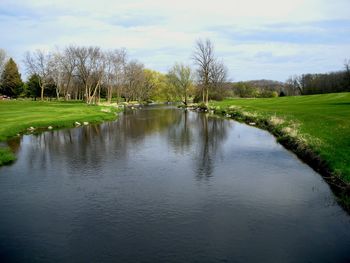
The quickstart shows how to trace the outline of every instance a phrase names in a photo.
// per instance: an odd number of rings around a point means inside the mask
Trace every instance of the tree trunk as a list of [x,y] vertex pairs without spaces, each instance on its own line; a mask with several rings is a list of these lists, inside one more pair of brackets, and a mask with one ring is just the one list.
[[205,101],[205,88],[203,85],[202,92],[202,100],[204,104]]
[[[100,86],[100,83],[99,80],[94,89],[94,90],[93,94],[89,97],[88,104],[91,104],[93,99],[95,98],[96,94],[97,91]],[[92,90],[90,89],[89,89],[90,91]]]
[[111,85],[108,89],[108,103],[110,104],[112,101],[112,87]]
[[56,92],[57,100],[59,100],[60,92],[59,88],[57,86],[56,88]]
[[41,99],[43,102],[44,98],[44,85],[41,85]]
[[208,105],[208,99],[209,89],[207,86],[206,91],[206,102],[205,103],[207,107]]

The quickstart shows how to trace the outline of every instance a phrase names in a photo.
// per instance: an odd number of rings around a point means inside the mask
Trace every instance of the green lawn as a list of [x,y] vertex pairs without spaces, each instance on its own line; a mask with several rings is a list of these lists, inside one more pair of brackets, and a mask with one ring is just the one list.
[[[15,136],[19,133],[26,132],[29,127],[40,128],[46,128],[51,125],[54,128],[69,127],[73,127],[76,121],[81,123],[86,122],[99,122],[107,120],[112,120],[116,118],[115,114],[116,110],[114,108],[99,106],[89,106],[81,102],[45,102],[24,100],[26,101],[3,100],[5,101],[0,101],[0,141],[4,141],[9,138]],[[0,165],[11,162],[9,151],[4,148],[1,148],[0,153]]]
[[211,104],[216,110],[229,113],[235,111],[246,116],[251,116],[253,120],[266,120],[276,126],[279,130],[303,140],[308,147],[325,161],[335,174],[339,175],[345,182],[350,183],[350,93],[337,93],[335,94],[328,94],[290,97],[260,99],[228,99],[221,102],[215,102]]

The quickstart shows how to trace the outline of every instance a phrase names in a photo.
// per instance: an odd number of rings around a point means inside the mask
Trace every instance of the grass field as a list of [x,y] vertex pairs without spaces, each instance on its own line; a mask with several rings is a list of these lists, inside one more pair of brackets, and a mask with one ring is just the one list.
[[214,109],[225,114],[229,113],[245,121],[262,121],[268,125],[273,126],[276,131],[275,135],[288,136],[297,140],[307,149],[311,149],[313,153],[317,154],[321,160],[325,161],[335,175],[339,176],[342,180],[349,184],[350,182],[350,93],[338,93],[336,94],[328,94],[316,95],[260,99],[228,99],[221,102],[215,102],[211,104]]
[[[53,102],[29,101],[18,101],[11,100],[7,101],[0,101],[0,141],[4,141],[9,138],[15,136],[20,133],[27,132],[28,127],[41,128],[46,128],[51,125],[54,128],[69,127],[73,127],[76,121],[81,123],[86,122],[99,122],[107,120],[112,120],[116,118],[115,114],[116,110],[109,107],[95,106],[89,106],[84,103],[78,102]],[[12,162],[13,161],[13,157],[7,148],[0,148],[0,165]]]

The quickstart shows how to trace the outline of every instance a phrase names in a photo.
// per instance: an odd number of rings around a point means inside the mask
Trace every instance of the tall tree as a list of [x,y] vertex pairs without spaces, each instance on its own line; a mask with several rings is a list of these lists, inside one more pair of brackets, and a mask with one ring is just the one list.
[[[50,75],[51,79],[54,83],[56,96],[57,100],[60,98],[60,95],[64,89],[65,75],[64,68],[61,62],[63,58],[62,54],[58,51],[53,54],[49,64],[50,68]],[[53,86],[49,84],[47,85],[52,87]]]
[[30,76],[26,84],[26,96],[34,98],[36,100],[37,97],[40,97],[41,91],[40,82],[40,78],[38,75],[34,74]]
[[[73,46],[69,46],[64,49],[64,50],[60,57],[60,63],[63,69],[64,78],[65,80],[63,92],[64,92],[64,97],[66,100],[72,97],[70,93],[73,91],[74,84],[73,86],[72,84],[74,76],[74,71],[76,70],[77,66],[77,58],[75,55],[75,49],[77,49]],[[77,93],[79,91],[75,90],[76,94]]]
[[[3,71],[4,66],[6,62],[6,60],[7,55],[5,51],[6,50],[4,50],[0,48],[0,75]],[[0,89],[1,87],[1,83],[2,79],[1,78],[1,74],[0,77]]]
[[0,50],[0,72],[4,71],[3,70],[3,68],[6,62],[6,55],[7,57],[5,50],[1,49]]
[[171,85],[173,86],[174,90],[179,98],[181,98],[181,100],[186,106],[188,103],[188,98],[190,94],[193,83],[192,73],[190,67],[182,64],[175,64],[168,73],[168,78]]
[[75,49],[75,55],[77,59],[77,67],[79,74],[79,76],[84,84],[85,88],[85,98],[87,103],[91,104],[96,102],[96,96],[101,87],[102,82],[106,63],[105,62],[105,58],[103,53],[99,47],[79,47]]
[[212,65],[214,62],[214,49],[213,45],[209,39],[208,39],[204,41],[199,39],[196,43],[195,50],[193,57],[193,59],[195,63],[198,67],[197,71],[199,78],[202,91],[202,98],[204,103],[208,104],[209,91],[210,85],[210,72]]
[[19,96],[20,94],[23,90],[23,83],[21,79],[21,76],[18,70],[17,64],[15,62],[11,57],[6,63],[3,70],[1,77],[1,89],[0,93],[1,93],[8,96],[15,97]]
[[140,63],[136,61],[131,61],[126,65],[125,70],[125,86],[124,95],[126,99],[126,101],[136,100],[140,100],[141,102],[143,95],[142,88],[144,85],[145,77],[143,64]]
[[209,92],[212,88],[213,91],[225,83],[227,72],[226,68],[222,62],[217,60],[214,54],[214,47],[211,41],[208,38],[206,41],[198,40],[196,43],[195,50],[193,56],[194,63],[198,66],[197,71],[202,92],[202,98],[204,102],[208,105],[209,97]]
[[345,60],[344,64],[345,70],[345,80],[346,84],[345,85],[347,86],[345,90],[350,91],[350,59],[346,60]]
[[107,98],[109,103],[111,103],[112,97],[114,92],[116,91],[117,93],[117,99],[120,95],[120,90],[124,80],[123,77],[127,54],[125,49],[115,49],[117,50],[109,51],[105,52],[105,57],[106,63],[104,80],[107,87]]
[[44,51],[40,50],[36,50],[36,51],[32,53],[28,52],[26,54],[25,61],[24,61],[27,67],[29,74],[33,75],[37,75],[39,78],[39,83],[41,90],[41,100],[45,99],[44,98],[44,91],[47,84],[49,83],[50,79],[50,66],[51,54],[49,53],[45,53]]

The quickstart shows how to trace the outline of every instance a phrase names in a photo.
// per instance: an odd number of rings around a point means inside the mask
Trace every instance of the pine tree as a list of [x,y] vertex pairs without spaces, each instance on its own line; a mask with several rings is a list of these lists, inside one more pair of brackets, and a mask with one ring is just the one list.
[[17,65],[12,58],[10,58],[5,65],[1,77],[1,82],[0,93],[11,97],[16,97],[20,95],[23,90],[23,82],[22,82],[20,73],[19,73]]
[[26,84],[25,94],[27,97],[31,97],[37,99],[35,98],[40,97],[40,92],[41,90],[39,76],[35,74],[34,74],[30,76]]

